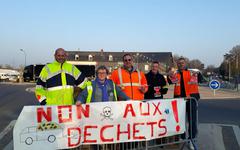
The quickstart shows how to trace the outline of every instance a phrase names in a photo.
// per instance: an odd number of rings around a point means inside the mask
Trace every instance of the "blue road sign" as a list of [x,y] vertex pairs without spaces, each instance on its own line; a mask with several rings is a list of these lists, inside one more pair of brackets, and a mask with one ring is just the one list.
[[214,90],[216,90],[220,88],[220,82],[217,80],[211,80],[209,84],[209,87]]

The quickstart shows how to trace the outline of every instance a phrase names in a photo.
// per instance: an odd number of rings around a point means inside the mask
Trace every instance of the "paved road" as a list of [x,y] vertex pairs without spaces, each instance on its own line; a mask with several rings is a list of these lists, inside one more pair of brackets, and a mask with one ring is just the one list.
[[6,125],[7,126],[10,122],[12,120],[17,119],[17,118],[21,111],[24,105],[36,105],[38,101],[34,101],[34,94],[25,91],[26,88],[33,86],[34,85],[12,85],[0,84],[0,116],[1,120],[0,131],[2,131]]
[[221,100],[217,99],[215,100],[201,100],[199,103],[199,122],[202,123],[211,123],[228,124],[232,124],[240,126],[240,115],[239,117],[240,111],[240,99],[227,99]]
[[[202,133],[202,139],[201,143],[207,143],[209,144],[203,144],[199,146],[202,149],[206,149],[206,146],[209,150],[214,144],[216,146],[223,145],[225,146],[215,147],[215,149],[234,150],[239,150],[240,148],[240,142],[239,144],[240,136],[239,128],[240,126],[240,121],[239,117],[240,111],[240,99],[218,99],[214,100],[201,100],[199,103],[199,121],[202,125],[202,123],[207,123],[211,126],[207,126],[201,127],[207,130],[201,130],[203,131],[200,135],[200,137]],[[215,133],[210,136],[209,137],[209,132],[214,132],[215,129]],[[207,142],[212,140],[214,138],[214,142],[209,143]],[[223,141],[220,143],[218,142]],[[220,133],[222,134],[217,134]]]
[[[33,85],[14,85],[0,84],[0,116],[1,120],[0,127],[0,134],[12,120],[16,120],[22,109],[26,105],[37,105],[37,101],[35,100],[34,93],[26,92],[26,88],[33,87]],[[213,100],[201,100],[199,103],[199,123],[207,123],[228,124],[232,124],[240,126],[240,121],[239,117],[240,111],[240,99],[217,99]],[[10,132],[6,134],[3,138],[0,138],[0,148],[5,146],[12,141],[12,129]],[[228,135],[229,132],[226,132],[225,136],[226,141],[234,141],[232,135]],[[223,131],[224,132],[228,130],[228,128],[224,128]],[[227,145],[231,145],[231,142],[230,143]]]
[[[0,149],[6,146],[12,139],[12,128],[14,124],[14,120],[16,120],[20,113],[24,105],[33,105],[37,104],[37,102],[32,100],[35,98],[33,93],[26,92],[25,89],[29,87],[31,87],[34,85],[17,85],[13,84],[9,85],[5,84],[0,84],[0,116],[1,120],[0,125]],[[7,129],[7,125],[9,130],[5,130],[6,131],[5,133],[3,129]]]

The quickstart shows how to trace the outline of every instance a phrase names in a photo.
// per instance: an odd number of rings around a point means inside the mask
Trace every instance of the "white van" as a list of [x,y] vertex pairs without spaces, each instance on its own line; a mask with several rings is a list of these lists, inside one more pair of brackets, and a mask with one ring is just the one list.
[[8,80],[9,78],[8,74],[6,73],[0,73],[0,80]]

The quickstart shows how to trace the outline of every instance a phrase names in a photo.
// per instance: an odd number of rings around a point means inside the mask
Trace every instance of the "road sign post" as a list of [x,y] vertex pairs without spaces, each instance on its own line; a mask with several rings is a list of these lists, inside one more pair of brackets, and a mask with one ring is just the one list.
[[220,89],[220,82],[217,80],[211,80],[209,84],[209,86],[213,91],[214,97],[216,93],[216,90]]

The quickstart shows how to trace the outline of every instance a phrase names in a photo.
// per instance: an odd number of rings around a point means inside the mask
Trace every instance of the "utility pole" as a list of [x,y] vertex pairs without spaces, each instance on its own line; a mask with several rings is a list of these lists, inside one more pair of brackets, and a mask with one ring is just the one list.
[[21,76],[19,80],[21,82],[22,82],[24,81],[23,77],[24,79],[23,75],[24,69],[26,66],[26,54],[25,50],[21,49],[19,50],[24,53],[24,68],[21,69]]
[[24,67],[26,67],[26,54],[25,50],[21,49],[19,50],[24,53],[24,59],[25,57],[24,62]]

